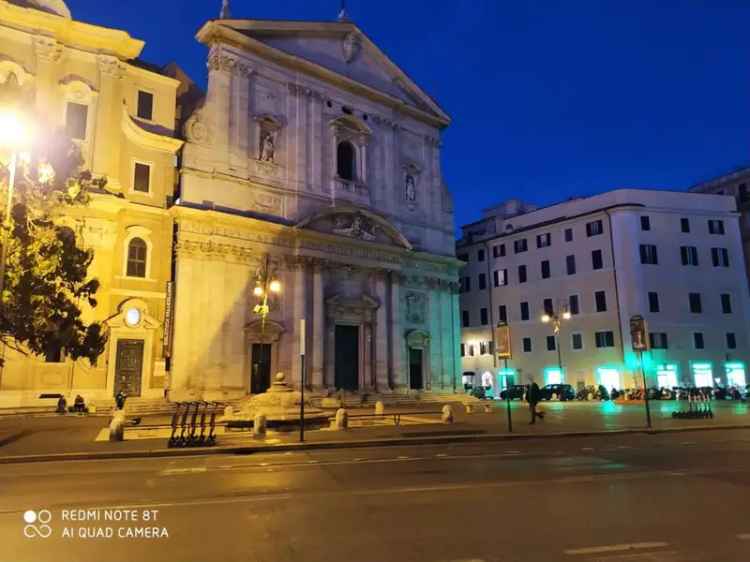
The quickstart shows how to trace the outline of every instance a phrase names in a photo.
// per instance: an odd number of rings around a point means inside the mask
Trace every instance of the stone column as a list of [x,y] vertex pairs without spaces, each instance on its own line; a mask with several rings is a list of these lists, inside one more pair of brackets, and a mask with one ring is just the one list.
[[258,157],[252,151],[250,143],[250,122],[249,118],[250,96],[250,81],[254,71],[242,63],[237,63],[234,72],[234,78],[231,83],[232,90],[230,94],[231,111],[230,124],[230,144],[229,165],[234,169],[240,169],[246,172],[248,165],[248,158]]
[[[58,119],[56,113],[60,104],[58,87],[55,80],[59,62],[63,52],[63,46],[54,39],[44,36],[35,36],[34,41],[34,46],[36,57],[36,102],[37,110],[51,120],[52,123],[57,123]],[[88,118],[93,119],[93,114]],[[63,116],[65,108],[63,108]]]
[[210,119],[213,136],[212,143],[214,147],[214,158],[228,167],[229,161],[229,156],[231,121],[230,99],[232,87],[232,74],[237,61],[232,57],[227,55],[220,46],[211,48],[208,60],[208,83],[205,107],[203,114]]
[[388,321],[387,312],[388,308],[386,280],[386,272],[379,272],[375,274],[375,293],[379,305],[375,317],[375,366],[376,388],[378,392],[390,391],[388,371],[389,366],[388,355]]
[[404,389],[407,384],[407,379],[405,371],[404,357],[405,351],[405,343],[402,325],[402,320],[401,301],[400,297],[401,291],[401,274],[396,272],[391,272],[391,300],[390,304],[391,324],[390,328],[391,338],[391,363],[390,384],[392,388]]
[[326,335],[325,326],[325,301],[322,266],[320,264],[316,264],[313,271],[313,320],[311,328],[312,354],[312,367],[310,372],[311,382],[313,390],[322,390],[324,387],[324,359]]

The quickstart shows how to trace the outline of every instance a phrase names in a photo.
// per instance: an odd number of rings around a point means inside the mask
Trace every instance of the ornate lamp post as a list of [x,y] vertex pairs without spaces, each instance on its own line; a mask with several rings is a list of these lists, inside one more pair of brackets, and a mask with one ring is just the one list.
[[266,254],[260,267],[256,275],[256,285],[253,291],[254,296],[259,300],[253,309],[253,313],[261,317],[261,328],[264,332],[267,317],[270,312],[270,305],[269,298],[280,293],[282,289],[282,284],[276,277],[275,271],[272,267],[269,255]]
[[558,358],[558,367],[561,379],[563,375],[563,370],[559,337],[560,330],[562,322],[571,319],[571,314],[566,306],[559,306],[558,311],[552,310],[550,314],[545,313],[541,318],[542,323],[551,323],[553,327],[553,331],[554,335]]

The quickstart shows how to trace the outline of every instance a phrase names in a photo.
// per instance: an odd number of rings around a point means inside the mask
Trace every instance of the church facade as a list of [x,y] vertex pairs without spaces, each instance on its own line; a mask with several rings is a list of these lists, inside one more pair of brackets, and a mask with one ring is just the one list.
[[[185,123],[179,198],[170,211],[175,221],[175,307],[170,393],[174,399],[228,399],[266,390],[273,374],[281,370],[298,387],[304,373],[300,356],[305,355],[304,381],[317,392],[401,393],[411,391],[456,392],[460,375],[457,279],[460,263],[455,259],[452,200],[443,182],[440,165],[440,135],[450,118],[353,24],[345,20],[327,23],[223,19],[207,22],[196,37],[208,47],[208,87],[205,101]],[[256,287],[266,288],[270,278],[279,281],[278,292],[269,294],[267,318],[253,312],[264,298],[255,294]]]

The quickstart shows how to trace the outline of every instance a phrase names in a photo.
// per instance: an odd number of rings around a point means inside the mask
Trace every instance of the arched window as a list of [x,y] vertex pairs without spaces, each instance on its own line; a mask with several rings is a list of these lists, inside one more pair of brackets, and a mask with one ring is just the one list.
[[128,245],[127,268],[127,276],[145,278],[146,276],[147,250],[147,244],[140,238],[133,238]]
[[356,156],[354,146],[348,141],[343,141],[338,144],[337,151],[337,174],[341,179],[353,181],[355,178],[355,166]]

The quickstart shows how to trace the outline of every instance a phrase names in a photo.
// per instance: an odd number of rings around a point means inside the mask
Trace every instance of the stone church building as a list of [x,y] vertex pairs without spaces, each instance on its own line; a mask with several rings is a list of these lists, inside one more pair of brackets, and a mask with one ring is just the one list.
[[[223,18],[205,23],[196,36],[208,49],[208,85],[205,100],[185,122],[179,195],[171,211],[175,224],[175,300],[170,392],[171,398],[231,399],[267,389],[273,373],[283,370],[298,387],[302,370],[299,354],[305,350],[305,383],[316,392],[339,390],[363,393],[454,392],[460,380],[457,277],[460,264],[454,257],[454,223],[451,197],[443,181],[440,162],[441,132],[451,121],[446,113],[353,24],[344,17],[335,22],[266,21]],[[264,320],[252,311],[262,300],[253,290],[271,279],[280,281],[280,292],[270,294],[268,317]]]

